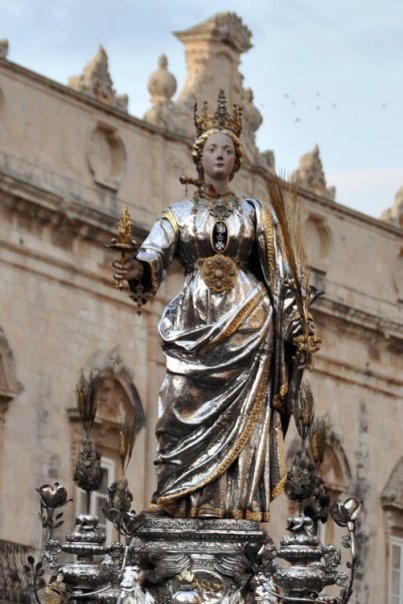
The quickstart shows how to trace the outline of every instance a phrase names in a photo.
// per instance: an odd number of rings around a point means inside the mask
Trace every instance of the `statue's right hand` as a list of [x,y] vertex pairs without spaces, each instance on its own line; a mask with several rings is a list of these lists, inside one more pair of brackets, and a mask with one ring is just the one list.
[[113,262],[112,265],[115,270],[115,272],[113,276],[114,280],[120,283],[124,280],[140,280],[142,276],[144,271],[143,266],[139,261],[134,258],[129,259],[125,260],[120,259]]

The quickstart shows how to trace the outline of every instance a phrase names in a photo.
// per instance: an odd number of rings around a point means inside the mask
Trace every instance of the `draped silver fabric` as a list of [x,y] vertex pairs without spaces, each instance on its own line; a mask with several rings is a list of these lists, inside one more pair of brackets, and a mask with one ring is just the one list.
[[285,349],[294,313],[293,300],[286,285],[287,267],[283,259],[275,218],[270,210],[255,200],[240,199],[225,218],[228,231],[228,243],[223,255],[233,260],[236,274],[233,287],[228,291],[217,293],[211,290],[201,276],[200,266],[204,259],[214,255],[212,235],[217,219],[209,210],[209,201],[201,199],[187,200],[172,205],[155,224],[136,257],[146,266],[144,284],[151,292],[156,290],[174,256],[178,257],[185,270],[185,280],[182,290],[165,308],[158,327],[168,368],[159,397],[159,418],[156,430],[159,445],[156,463],[158,486],[153,501],[159,507],[176,516],[211,516],[268,520],[270,500],[280,492],[285,475],[283,451],[283,432],[288,416],[285,400],[288,376]]

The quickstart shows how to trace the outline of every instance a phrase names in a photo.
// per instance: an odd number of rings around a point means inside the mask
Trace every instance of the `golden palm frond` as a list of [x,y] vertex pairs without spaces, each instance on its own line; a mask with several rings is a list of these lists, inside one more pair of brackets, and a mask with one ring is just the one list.
[[314,399],[312,389],[310,383],[307,381],[302,382],[299,394],[294,401],[294,416],[297,429],[300,436],[304,441],[307,436],[314,420]]
[[131,458],[135,441],[136,435],[136,426],[134,421],[130,424],[124,425],[120,431],[120,440],[119,455],[122,473],[124,475]]
[[313,461],[319,466],[323,461],[326,446],[329,441],[330,431],[330,424],[327,417],[322,417],[315,420],[312,425],[309,435],[309,446]]
[[87,439],[88,439],[95,420],[97,410],[96,389],[97,379],[91,374],[88,380],[83,373],[80,376],[78,385],[76,388],[76,399],[82,425],[84,429]]
[[309,283],[309,270],[304,242],[303,230],[301,218],[301,213],[299,209],[298,193],[299,191],[297,182],[292,179],[290,183],[284,183],[288,188],[288,193],[285,205],[286,214],[289,226],[290,236],[292,243],[296,260],[297,269],[304,287],[307,288]]

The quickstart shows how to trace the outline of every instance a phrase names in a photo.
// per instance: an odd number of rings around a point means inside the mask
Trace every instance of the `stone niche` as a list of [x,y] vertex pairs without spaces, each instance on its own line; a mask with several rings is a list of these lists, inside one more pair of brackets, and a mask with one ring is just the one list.
[[94,178],[95,183],[113,191],[117,193],[123,177],[126,160],[126,153],[124,145],[117,129],[103,122],[99,122],[89,135],[87,145],[87,150],[86,154],[89,167]]
[[23,388],[17,378],[14,358],[6,337],[4,332],[0,329],[0,403],[7,404],[21,392]]
[[381,216],[381,220],[383,220],[403,229],[403,185],[397,192],[395,196],[394,202],[392,206],[384,211]]
[[324,290],[326,285],[326,276],[330,260],[333,245],[332,234],[327,221],[325,217],[317,213],[310,213],[304,223],[303,227],[304,245],[306,253],[308,266],[312,269],[312,281],[314,286],[320,290]]
[[396,259],[393,267],[393,271],[392,275],[393,283],[397,292],[399,302],[403,302],[403,248],[402,248],[399,255]]
[[2,91],[0,87],[0,135],[3,127],[4,119],[5,104],[3,92]]

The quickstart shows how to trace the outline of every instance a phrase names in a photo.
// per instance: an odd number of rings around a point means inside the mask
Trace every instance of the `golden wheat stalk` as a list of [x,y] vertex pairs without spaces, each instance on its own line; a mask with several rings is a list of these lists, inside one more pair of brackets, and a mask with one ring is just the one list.
[[[287,183],[277,176],[269,178],[267,188],[271,202],[279,222],[286,255],[290,269],[293,282],[293,287],[298,311],[302,320],[303,333],[308,334],[308,326],[306,288],[302,280],[302,263],[305,257],[302,244],[302,239],[299,233],[294,232],[294,237],[292,237],[289,221],[286,209],[286,204],[283,191],[285,187],[288,187]],[[297,193],[297,189],[296,185],[291,185],[291,192],[293,203],[293,208],[295,217],[293,220],[295,227],[298,223],[296,208]]]

